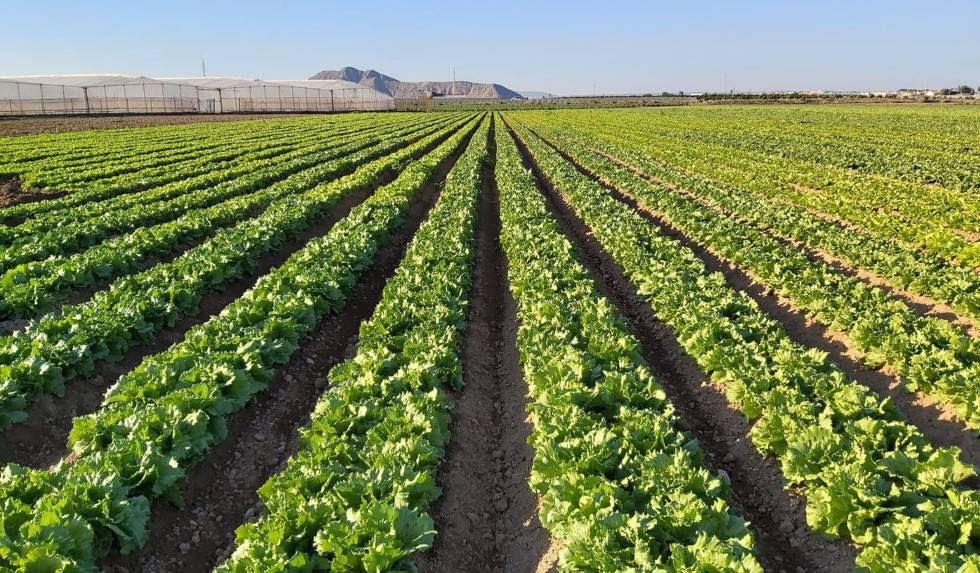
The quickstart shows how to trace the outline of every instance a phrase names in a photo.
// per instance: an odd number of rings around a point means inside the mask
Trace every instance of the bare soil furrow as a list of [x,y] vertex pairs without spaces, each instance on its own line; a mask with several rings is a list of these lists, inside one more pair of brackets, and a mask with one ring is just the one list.
[[765,313],[782,324],[791,340],[801,345],[816,348],[828,354],[828,359],[844,372],[847,377],[874,390],[883,398],[890,398],[909,423],[914,425],[935,445],[960,447],[962,461],[980,467],[980,447],[974,433],[956,418],[953,410],[918,392],[907,392],[892,369],[874,370],[864,365],[862,356],[845,333],[829,329],[795,307],[791,301],[774,293],[758,281],[750,272],[730,264],[702,245],[694,241],[659,215],[651,211],[607,182],[603,181],[566,154],[558,151],[582,173],[602,185],[618,200],[630,206],[667,235],[677,240],[697,255],[704,263],[708,271],[721,273],[730,286],[745,293],[754,300]]
[[335,365],[355,354],[359,325],[375,310],[387,281],[399,264],[411,239],[434,205],[446,176],[466,147],[468,137],[458,150],[441,163],[431,181],[414,199],[401,226],[387,240],[370,267],[363,272],[354,293],[340,313],[324,320],[285,366],[277,372],[268,389],[258,395],[254,401],[228,418],[228,437],[188,472],[184,507],[178,508],[163,500],[154,502],[149,526],[151,543],[131,555],[110,557],[101,563],[106,571],[185,572],[209,571],[233,551],[234,531],[241,523],[257,517],[262,510],[257,490],[275,473],[283,468],[288,459],[299,447],[298,428],[307,424],[316,402],[326,387],[326,373]]
[[[755,227],[777,241],[801,251],[811,262],[828,265],[836,271],[882,290],[894,299],[902,302],[918,315],[946,320],[957,326],[964,334],[976,337],[980,335],[976,320],[960,314],[950,306],[924,295],[917,294],[895,286],[888,280],[866,269],[855,267],[843,259],[819,248],[813,248],[801,241],[789,238],[772,229],[757,225],[721,207],[711,203],[702,197],[645,172],[639,168],[601,150],[593,149],[594,152],[627,169],[646,180],[690,199],[705,207],[718,212],[743,224]],[[841,233],[849,232],[848,227],[840,226]]]
[[[24,203],[29,203],[54,199],[66,195],[68,192],[55,190],[37,190],[24,187],[20,179],[15,177],[5,181],[0,181],[0,208],[7,207]],[[2,222],[8,226],[14,226],[20,223],[15,220],[6,220]]]
[[475,229],[475,261],[470,319],[462,340],[464,389],[453,393],[452,436],[437,478],[444,492],[431,509],[438,533],[433,548],[417,558],[416,563],[424,573],[534,571],[547,551],[548,537],[537,519],[537,500],[527,485],[533,453],[526,441],[530,431],[526,413],[527,389],[522,377],[516,346],[516,309],[508,294],[506,263],[500,244],[499,198],[494,177],[495,144],[492,138],[488,150],[491,161],[484,166],[482,188]]
[[[28,419],[23,423],[13,425],[5,434],[0,449],[0,462],[14,462],[33,467],[45,467],[54,464],[66,454],[65,444],[74,418],[93,412],[101,403],[105,392],[114,381],[140,364],[145,357],[161,352],[181,340],[190,328],[207,320],[250,289],[260,277],[281,264],[291,255],[302,248],[312,239],[326,233],[355,206],[368,197],[377,186],[373,186],[343,198],[321,218],[295,238],[284,243],[280,248],[261,257],[254,271],[228,284],[219,292],[208,293],[202,297],[197,314],[181,316],[174,326],[161,330],[152,343],[131,348],[119,361],[105,361],[100,364],[94,377],[86,380],[75,380],[68,383],[63,397],[45,394],[28,408]],[[390,173],[385,180],[394,179]]]
[[[203,296],[196,314],[181,316],[174,326],[162,329],[151,344],[133,347],[118,361],[103,361],[97,365],[96,375],[86,380],[75,380],[67,382],[65,395],[61,397],[45,394],[27,408],[28,420],[12,426],[0,437],[0,463],[14,462],[31,467],[47,467],[56,463],[66,454],[66,440],[74,418],[94,411],[101,404],[105,391],[120,376],[133,369],[146,357],[160,352],[182,339],[189,329],[216,314],[254,285],[258,278],[284,262],[291,255],[305,246],[311,239],[326,233],[354,207],[372,194],[376,189],[393,181],[399,173],[387,171],[367,188],[341,198],[335,205],[298,235],[288,240],[278,249],[262,256],[251,273],[227,285],[219,292],[208,293]],[[450,135],[446,134],[425,147],[424,152],[432,150]]]
[[755,449],[749,436],[750,426],[740,412],[731,407],[724,395],[723,389],[709,382],[694,360],[685,353],[672,329],[658,320],[649,305],[644,302],[622,269],[598,242],[538,167],[524,144],[518,142],[526,164],[537,176],[539,185],[563,231],[574,244],[581,260],[595,280],[603,295],[615,303],[625,317],[631,332],[641,343],[646,361],[664,388],[677,412],[681,428],[697,438],[705,455],[706,464],[711,471],[726,473],[732,485],[731,503],[737,512],[748,520],[757,542],[760,561],[767,571],[812,571],[843,572],[853,570],[856,549],[847,542],[829,540],[810,529],[806,522],[804,498],[797,491],[784,489],[784,481],[778,462],[765,457]]

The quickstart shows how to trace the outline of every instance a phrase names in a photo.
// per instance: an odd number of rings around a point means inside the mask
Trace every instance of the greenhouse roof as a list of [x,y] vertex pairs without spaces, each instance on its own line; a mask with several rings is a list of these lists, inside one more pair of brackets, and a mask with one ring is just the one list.
[[0,82],[15,82],[45,85],[84,87],[141,84],[167,84],[191,86],[208,89],[290,86],[312,89],[333,90],[350,89],[367,90],[375,93],[373,97],[382,98],[391,97],[368,86],[342,80],[280,80],[270,81],[258,79],[227,76],[197,77],[170,77],[154,78],[124,74],[105,73],[107,74],[48,75],[13,76],[0,77]]
[[80,74],[76,75],[39,75],[17,76],[0,76],[0,81],[40,84],[48,84],[80,87],[153,83],[171,83],[167,80],[153,79],[148,77],[123,74]]

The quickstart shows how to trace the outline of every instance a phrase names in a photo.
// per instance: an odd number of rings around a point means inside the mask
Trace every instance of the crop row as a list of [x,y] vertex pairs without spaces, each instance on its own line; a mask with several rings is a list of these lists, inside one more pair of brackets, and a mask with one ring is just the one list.
[[[353,154],[318,166],[314,175],[283,183],[284,197],[271,204],[260,216],[216,232],[212,238],[168,263],[159,264],[137,274],[120,279],[85,303],[65,306],[60,313],[46,315],[11,336],[0,338],[0,419],[4,425],[24,419],[25,406],[41,392],[62,394],[64,382],[79,376],[91,376],[96,360],[117,360],[132,346],[152,341],[162,328],[174,324],[179,317],[196,312],[203,294],[220,290],[227,284],[251,271],[261,256],[280,247],[284,241],[308,227],[318,216],[344,196],[367,187],[385,172],[396,171],[459,126],[455,124],[410,146],[366,164],[361,163],[377,154],[369,151]],[[355,167],[353,175],[330,181]]]
[[171,220],[192,209],[210,206],[261,188],[288,175],[299,173],[324,162],[364,148],[383,139],[383,133],[373,138],[356,139],[349,143],[337,144],[350,138],[328,139],[320,144],[317,150],[309,150],[290,161],[275,161],[266,169],[250,172],[245,176],[196,193],[184,193],[175,198],[108,212],[98,217],[89,217],[64,223],[57,227],[38,234],[21,235],[0,250],[0,272],[5,272],[19,264],[78,251],[118,233]]
[[467,318],[467,303],[473,265],[473,233],[482,162],[486,160],[489,120],[485,120],[450,173],[437,202],[414,237],[393,277],[389,280],[371,317],[360,325],[356,356],[330,369],[327,390],[317,403],[309,428],[302,430],[300,447],[283,471],[273,476],[259,491],[266,512],[258,521],[238,528],[238,550],[217,570],[227,572],[287,571],[292,570],[383,571],[402,568],[402,562],[415,552],[431,546],[435,531],[427,507],[440,494],[434,476],[449,439],[449,398],[444,390],[461,385],[460,335]]
[[[183,341],[148,359],[113,385],[99,411],[76,420],[70,438],[71,456],[49,472],[9,466],[0,479],[0,522],[11,525],[0,532],[5,550],[0,555],[0,565],[15,570],[58,570],[97,571],[96,560],[113,551],[128,552],[144,544],[151,499],[163,498],[179,502],[185,470],[225,436],[225,419],[265,388],[275,370],[296,351],[300,339],[328,314],[340,309],[387,236],[398,227],[413,196],[430,180],[438,164],[452,154],[472,131],[472,127],[459,130],[431,153],[412,163],[394,182],[383,187],[320,238],[315,239],[217,315],[190,330]],[[320,190],[322,196],[339,196],[374,179],[360,171]]]
[[[576,136],[577,144],[604,155],[631,168],[645,178],[668,185],[673,190],[689,194],[712,208],[739,217],[757,227],[771,231],[780,236],[842,260],[852,268],[868,270],[885,279],[894,287],[926,296],[952,307],[964,315],[980,320],[980,279],[974,269],[953,263],[898,242],[882,238],[857,228],[847,227],[814,215],[805,209],[788,203],[770,201],[708,178],[697,172],[677,169],[651,158],[654,149],[636,139],[620,133],[614,144],[609,138],[598,136],[588,139]],[[562,137],[575,137],[562,131]]]
[[919,316],[903,302],[891,299],[881,290],[840,272],[824,262],[811,260],[802,252],[749,225],[743,224],[662,186],[653,184],[625,168],[575,145],[561,143],[576,159],[598,176],[628,195],[719,257],[744,270],[765,287],[778,293],[828,327],[845,333],[871,367],[892,366],[907,389],[928,394],[949,405],[971,428],[980,429],[980,390],[974,382],[980,378],[980,342],[960,333],[956,327],[944,320]]
[[713,149],[708,146],[696,146],[681,161],[689,165],[700,160],[709,166],[706,173],[764,195],[805,207],[817,213],[839,219],[887,238],[898,238],[945,258],[975,267],[980,266],[980,247],[967,238],[968,234],[980,231],[980,212],[969,194],[948,194],[936,198],[937,192],[928,193],[915,186],[881,180],[847,171],[834,170],[812,162],[773,161],[771,157],[755,155],[747,157],[727,149]]
[[[238,142],[247,147],[256,142],[260,143],[275,132],[260,134],[238,134],[234,133],[177,146],[129,157],[106,157],[104,162],[96,162],[90,165],[69,162],[47,165],[42,169],[24,172],[19,176],[26,185],[33,188],[48,189],[82,190],[93,186],[106,187],[106,180],[115,181],[124,176],[142,177],[144,173],[156,173],[162,168],[177,166],[192,160],[199,162],[203,158],[214,156],[214,161],[220,161],[233,151]],[[316,132],[311,128],[294,130],[294,135],[299,137]]]
[[208,123],[124,129],[64,132],[64,133],[11,138],[0,138],[0,145],[5,161],[0,166],[0,172],[6,176],[27,172],[40,171],[69,164],[78,166],[97,165],[102,158],[113,161],[120,161],[183,147],[206,144],[209,139],[237,135],[241,136],[253,132],[272,134],[284,130],[302,129],[312,124],[318,125],[325,130],[370,117],[363,114],[342,119],[325,117],[314,120],[291,120]]
[[828,536],[849,538],[862,548],[856,562],[871,572],[902,571],[969,572],[980,566],[979,491],[960,488],[960,481],[975,475],[975,470],[958,461],[958,448],[934,448],[921,433],[904,421],[891,403],[879,401],[868,389],[850,381],[818,352],[793,343],[778,322],[765,315],[748,296],[727,286],[721,274],[709,274],[698,257],[585,176],[546,144],[518,129],[542,171],[629,278],[660,320],[672,328],[685,351],[714,379],[726,387],[728,400],[753,422],[750,435],[757,449],[779,460],[787,483],[805,492],[809,527]]
[[120,194],[157,185],[207,172],[207,166],[233,160],[247,152],[292,143],[301,143],[324,134],[314,129],[291,130],[288,134],[267,134],[257,137],[230,135],[212,142],[210,146],[185,150],[170,150],[145,157],[118,159],[107,158],[108,166],[97,165],[83,169],[77,166],[69,165],[37,175],[21,177],[26,185],[33,188],[66,190],[73,192],[82,191]]
[[59,166],[57,170],[45,171],[32,179],[28,178],[24,181],[32,187],[94,191],[101,189],[125,192],[137,188],[143,188],[207,172],[207,166],[232,159],[251,149],[258,149],[280,143],[298,142],[326,134],[333,136],[343,133],[358,133],[361,129],[383,123],[376,120],[351,121],[326,131],[322,125],[304,125],[286,129],[281,127],[277,130],[271,126],[256,131],[234,132],[219,138],[208,138],[210,145],[200,148],[180,149],[169,149],[161,153],[146,153],[150,157],[106,158],[111,163],[109,167],[96,165],[83,170],[76,165]]
[[[263,165],[263,160],[272,159],[282,160],[298,156],[301,150],[307,150],[323,143],[324,137],[318,133],[294,139],[291,135],[282,140],[273,140],[267,145],[242,147],[242,153],[235,158],[215,163],[206,177],[191,175],[170,184],[159,184],[151,179],[140,179],[139,183],[131,188],[124,186],[116,188],[89,190],[77,190],[67,195],[41,202],[16,205],[4,211],[6,219],[25,219],[21,223],[10,226],[1,231],[3,244],[8,244],[17,238],[46,231],[67,223],[84,219],[96,214],[135,206],[177,196],[182,193],[222,182],[225,174],[229,178],[243,171],[242,166]],[[181,170],[176,167],[171,170],[178,174]]]
[[[117,183],[74,192],[66,196],[46,201],[16,205],[0,211],[0,219],[30,219],[32,231],[37,225],[49,229],[66,217],[77,217],[75,211],[91,211],[97,205],[105,209],[125,208],[154,201],[173,198],[183,193],[212,186],[236,177],[249,174],[252,170],[272,165],[279,161],[301,157],[304,149],[315,147],[326,139],[332,139],[334,135],[355,134],[362,130],[342,127],[325,135],[313,133],[307,138],[299,138],[280,147],[263,148],[262,144],[235,159],[211,165],[212,169],[198,174],[170,173],[156,179],[136,177]],[[385,128],[385,121],[366,126],[366,132]],[[419,123],[391,121],[392,125]],[[12,231],[4,231],[4,238]]]
[[609,137],[625,131],[626,135],[642,138],[646,148],[657,158],[674,166],[697,172],[753,192],[768,200],[776,200],[802,206],[822,216],[834,218],[876,234],[886,240],[899,238],[936,255],[974,267],[980,266],[980,247],[968,235],[980,231],[980,212],[969,194],[952,194],[948,192],[941,198],[929,200],[930,193],[917,187],[904,189],[901,183],[884,181],[849,171],[835,170],[813,161],[802,162],[739,151],[687,140],[683,137],[672,138],[659,136],[649,122],[637,121],[626,123],[624,119],[604,116],[601,129]]
[[[181,165],[166,165],[159,169],[163,174],[153,177],[141,172],[125,174],[99,181],[82,188],[61,188],[60,191],[69,191],[66,195],[40,202],[18,204],[0,210],[0,219],[12,221],[39,219],[46,215],[48,220],[72,214],[71,208],[86,207],[90,209],[96,203],[112,204],[134,200],[140,193],[150,191],[167,183],[174,183],[170,187],[180,188],[194,183],[211,181],[211,177],[204,177],[250,160],[272,157],[289,152],[316,142],[320,139],[319,134],[313,133],[302,136],[268,139],[253,145],[245,144],[232,150],[225,150],[211,170],[185,171]],[[210,160],[212,156],[205,153],[202,159]]]
[[[0,276],[0,318],[15,317],[29,318],[46,309],[75,289],[95,286],[106,280],[134,272],[151,257],[167,256],[180,248],[184,243],[209,237],[220,228],[237,223],[257,214],[275,200],[301,191],[317,182],[323,171],[323,164],[300,172],[260,189],[211,206],[186,211],[173,221],[151,226],[138,225],[135,231],[112,238],[78,254],[52,257],[39,261],[20,264]],[[437,127],[414,131],[385,133],[380,137],[367,137],[361,142],[336,148],[333,155],[341,157],[346,153],[354,153],[361,160],[373,159],[387,154],[401,146],[437,131]]]
[[642,359],[639,345],[612,304],[598,295],[597,288],[549,213],[532,174],[523,167],[516,144],[504,129],[498,139],[497,183],[501,193],[501,243],[507,258],[509,286],[518,306],[518,348],[533,402],[529,409],[533,425],[530,442],[535,451],[530,484],[541,497],[540,522],[563,543],[562,564],[572,570],[626,571],[641,561],[658,570],[700,570],[711,565],[726,571],[762,571],[753,554],[753,540],[745,522],[728,507],[729,486],[725,478],[705,470],[698,445],[677,429],[673,407]]
[[672,136],[680,135],[695,140],[734,149],[765,153],[773,157],[819,162],[836,167],[915,183],[927,190],[939,190],[928,186],[938,184],[953,192],[966,192],[980,184],[980,172],[975,165],[980,153],[973,147],[980,124],[976,113],[970,110],[925,110],[921,113],[885,108],[874,110],[851,107],[823,110],[802,108],[781,110],[776,114],[765,108],[730,107],[705,114],[703,110],[671,110],[658,116],[657,131]]

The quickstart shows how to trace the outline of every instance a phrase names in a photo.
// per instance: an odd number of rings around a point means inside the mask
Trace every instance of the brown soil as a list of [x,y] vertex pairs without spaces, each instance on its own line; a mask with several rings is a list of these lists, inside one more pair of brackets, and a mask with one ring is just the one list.
[[[659,185],[743,224],[754,227],[780,242],[801,251],[812,262],[828,265],[836,271],[881,289],[894,299],[902,302],[918,315],[937,318],[949,321],[958,327],[964,334],[976,337],[980,336],[980,327],[977,320],[959,313],[952,307],[927,296],[918,294],[893,286],[889,280],[867,270],[853,266],[848,262],[821,249],[813,248],[800,241],[792,239],[776,232],[775,230],[758,225],[712,203],[700,196],[672,184],[658,177],[646,173],[640,169],[618,158],[600,150],[593,149],[592,151],[617,164],[631,171],[638,176],[652,183]],[[825,219],[841,228],[841,232],[847,232],[849,228],[837,220]],[[611,183],[603,180],[604,186]]]
[[0,208],[8,207],[19,204],[35,202],[52,199],[66,195],[67,193],[63,191],[45,191],[35,190],[23,187],[22,183],[19,178],[15,178],[0,182]]
[[[38,316],[47,312],[59,312],[65,304],[81,304],[92,298],[96,292],[105,288],[112,282],[124,276],[137,273],[150,268],[158,264],[165,264],[170,262],[207,241],[220,229],[234,226],[249,218],[259,217],[269,206],[268,204],[258,207],[254,207],[236,220],[220,224],[213,224],[206,235],[196,238],[185,240],[182,244],[176,245],[169,253],[148,255],[144,260],[137,262],[135,270],[129,272],[121,273],[105,278],[96,278],[92,286],[67,291],[61,294],[62,298],[53,304],[52,308],[43,310],[33,316]],[[12,320],[0,322],[0,335],[4,335],[24,327],[28,322],[24,320]],[[402,149],[418,141],[422,138],[415,134],[397,148]],[[269,183],[265,188],[282,179],[278,179]]]
[[172,125],[193,123],[216,122],[298,117],[303,114],[230,114],[226,115],[208,114],[148,114],[142,115],[97,116],[61,116],[0,118],[0,136],[16,136],[100,129],[115,129],[164,125]]
[[[25,422],[11,426],[0,438],[0,463],[14,462],[31,467],[47,467],[57,463],[66,452],[66,441],[74,418],[95,411],[101,403],[109,384],[138,365],[147,356],[161,352],[182,339],[187,330],[216,314],[254,285],[255,281],[270,270],[280,265],[292,254],[302,248],[313,238],[327,233],[334,223],[342,218],[355,206],[372,194],[377,188],[394,180],[398,173],[383,173],[376,183],[367,188],[344,197],[304,231],[286,242],[278,249],[262,256],[251,273],[224,286],[220,292],[207,293],[202,297],[197,315],[180,317],[174,326],[161,330],[151,344],[131,347],[118,362],[104,361],[96,365],[96,374],[92,379],[68,381],[64,397],[45,394],[27,408],[28,418]],[[432,149],[447,138],[448,134],[426,148],[425,152]]]
[[184,507],[178,508],[163,500],[154,502],[149,526],[152,543],[127,556],[114,555],[101,562],[105,571],[167,572],[171,571],[208,572],[234,550],[234,530],[243,522],[257,518],[262,509],[256,490],[272,475],[283,468],[287,460],[299,447],[297,429],[309,423],[309,416],[326,384],[325,376],[329,369],[355,353],[359,325],[374,311],[389,277],[394,273],[415,233],[437,200],[441,183],[468,143],[467,137],[455,152],[442,162],[431,180],[416,196],[410,205],[403,224],[390,236],[370,267],[361,273],[355,292],[340,313],[324,320],[285,366],[280,368],[267,390],[259,394],[254,401],[228,418],[228,438],[207,453],[205,458],[188,472]]
[[[96,278],[95,283],[89,287],[63,292],[63,299],[56,303],[53,309],[54,312],[60,312],[64,305],[70,305],[83,304],[92,298],[97,292],[106,288],[114,281],[126,276],[147,270],[159,264],[168,264],[194,248],[198,247],[212,237],[213,233],[207,236],[186,240],[182,243],[177,245],[171,252],[164,254],[150,255],[136,264],[136,269],[131,272],[122,273],[106,278]],[[223,228],[234,226],[246,218],[224,225],[214,225],[213,231],[217,231]],[[251,213],[249,217],[253,218],[261,215],[265,207]]]
[[980,242],[980,232],[977,232],[959,229],[955,229],[953,232],[961,238],[966,241],[972,243],[976,243]]
[[[871,388],[883,398],[890,398],[908,422],[914,425],[935,445],[960,447],[963,462],[980,467],[980,448],[975,433],[958,420],[952,409],[925,395],[905,390],[895,372],[889,368],[874,370],[864,365],[863,356],[845,333],[829,329],[809,317],[788,299],[774,294],[749,272],[732,265],[701,245],[693,241],[659,215],[603,181],[599,181],[618,199],[632,206],[645,218],[659,227],[662,232],[678,240],[701,258],[709,272],[720,272],[730,286],[747,294],[768,315],[781,323],[791,339],[798,344],[827,352],[830,361],[843,371],[848,378]],[[834,265],[835,269],[850,276],[860,278],[907,303],[913,311],[921,315],[948,319],[940,310],[943,306],[921,297],[909,301],[897,294],[879,279],[872,280],[870,274]],[[973,323],[961,319],[955,322],[970,334],[975,334],[971,328]],[[816,260],[820,258],[820,253],[804,250],[804,253]],[[580,171],[595,179],[590,172],[576,164]],[[559,151],[567,159],[575,163],[570,157]]]
[[841,572],[853,570],[856,549],[846,541],[827,539],[806,524],[804,497],[795,491],[784,489],[784,481],[778,462],[761,455],[752,444],[749,434],[750,427],[740,412],[731,407],[724,396],[724,390],[710,383],[693,359],[684,352],[673,330],[658,320],[649,305],[644,302],[622,269],[602,247],[536,165],[524,145],[520,143],[522,154],[538,178],[540,186],[563,230],[576,247],[580,257],[604,295],[616,304],[626,319],[632,334],[640,340],[645,359],[665,389],[678,414],[680,428],[694,435],[704,451],[706,465],[713,472],[725,472],[732,484],[731,503],[734,509],[749,521],[758,547],[758,556],[765,569],[771,571],[814,571]]
[[424,573],[507,572],[530,573],[547,570],[556,555],[537,517],[537,499],[527,486],[533,452],[527,442],[531,427],[526,414],[527,388],[522,376],[516,344],[516,306],[508,291],[505,259],[499,243],[500,227],[498,193],[494,177],[495,144],[491,138],[489,149],[490,162],[483,169],[483,184],[475,230],[475,255],[474,284],[470,299],[471,316],[462,341],[464,389],[453,393],[452,437],[437,477],[444,493],[432,508],[437,534],[434,547],[415,560]]
[[189,329],[216,314],[254,285],[258,278],[284,262],[291,255],[305,246],[310,239],[326,234],[333,225],[373,192],[374,186],[345,197],[298,237],[287,242],[274,252],[267,253],[260,258],[253,272],[225,285],[221,291],[208,293],[202,297],[197,314],[181,316],[174,326],[162,329],[151,344],[131,347],[117,362],[105,361],[97,365],[96,374],[92,379],[68,381],[64,397],[45,394],[27,409],[29,417],[25,422],[11,426],[0,440],[0,463],[14,462],[31,467],[46,467],[56,463],[65,454],[66,440],[74,418],[95,411],[102,402],[104,393],[114,381],[140,364],[145,357],[161,352],[183,339]]

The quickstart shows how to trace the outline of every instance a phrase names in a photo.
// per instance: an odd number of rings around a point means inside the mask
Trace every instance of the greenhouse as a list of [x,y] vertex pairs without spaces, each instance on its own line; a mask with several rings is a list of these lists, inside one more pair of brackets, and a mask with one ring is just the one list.
[[0,77],[0,115],[128,114],[155,113],[260,113],[327,112],[361,110],[389,110],[394,108],[393,98],[369,87],[340,80],[292,80],[272,81],[227,77],[154,78],[119,74],[75,75]]

